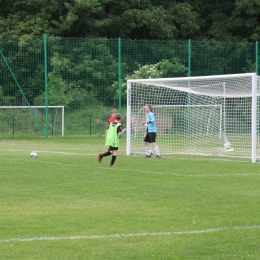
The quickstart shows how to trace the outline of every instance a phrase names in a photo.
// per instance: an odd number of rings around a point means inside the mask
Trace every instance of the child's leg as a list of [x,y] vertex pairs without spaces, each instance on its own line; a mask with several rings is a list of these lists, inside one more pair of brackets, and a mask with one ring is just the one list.
[[109,156],[114,153],[113,152],[112,150],[107,152],[106,152],[102,154],[99,154],[98,157],[98,162],[101,163],[103,157]]
[[152,143],[153,145],[158,159],[160,157],[160,153],[158,145],[154,142]]
[[146,151],[146,157],[151,157],[150,154],[149,144],[148,144],[150,141],[149,133],[147,132],[144,138],[144,144]]
[[150,156],[150,149],[148,143],[149,142],[144,142],[144,144],[146,151],[146,156]]
[[115,161],[117,157],[118,152],[119,151],[115,150],[114,149],[113,154],[111,161],[110,166],[114,166]]
[[106,152],[102,154],[102,158],[103,157],[109,156],[114,153],[111,151],[108,152]]

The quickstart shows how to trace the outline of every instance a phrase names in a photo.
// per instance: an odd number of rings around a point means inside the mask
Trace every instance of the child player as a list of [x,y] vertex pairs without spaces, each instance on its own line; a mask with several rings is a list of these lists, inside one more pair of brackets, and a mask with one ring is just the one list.
[[122,129],[121,123],[119,122],[121,118],[121,116],[120,114],[116,114],[115,119],[115,121],[111,123],[108,129],[106,141],[106,146],[109,146],[110,150],[108,152],[101,154],[98,155],[98,161],[100,164],[103,158],[104,157],[112,155],[110,166],[114,166],[114,164],[118,154],[119,143],[119,139],[126,130],[126,128]]
[[148,143],[152,143],[152,144],[154,147],[156,154],[156,158],[160,159],[161,158],[158,145],[156,143],[156,134],[157,130],[156,125],[156,120],[154,115],[152,112],[152,107],[150,104],[146,104],[145,106],[145,110],[147,114],[146,122],[142,124],[147,125],[147,127],[146,134],[144,139],[144,143],[146,150],[146,157],[147,157],[151,158],[150,149]]
[[[118,113],[116,109],[112,109],[114,110],[111,110],[111,116],[108,120],[108,124],[107,128],[105,132],[105,138],[106,140],[108,130],[111,123],[115,122],[115,117],[117,113]],[[120,119],[119,123],[122,124],[122,122]],[[108,148],[108,151],[110,151],[110,148]]]
[[111,123],[115,121],[115,117],[117,113],[117,110],[113,109],[112,111],[111,109],[111,116],[108,120],[108,124],[107,128],[105,132],[105,138],[107,135],[108,129]]

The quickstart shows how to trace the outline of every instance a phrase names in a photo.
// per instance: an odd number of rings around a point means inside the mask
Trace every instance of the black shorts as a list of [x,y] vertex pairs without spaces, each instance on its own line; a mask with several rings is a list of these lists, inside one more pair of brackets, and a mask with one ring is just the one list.
[[147,132],[144,139],[144,142],[153,143],[157,142],[156,141],[156,133],[154,132]]
[[118,150],[118,147],[113,147],[109,146],[110,150]]

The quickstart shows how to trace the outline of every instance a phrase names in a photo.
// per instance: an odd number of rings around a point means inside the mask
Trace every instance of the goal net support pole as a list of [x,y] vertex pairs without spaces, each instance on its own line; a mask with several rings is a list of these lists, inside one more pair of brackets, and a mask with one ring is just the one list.
[[252,116],[251,123],[251,136],[252,140],[251,145],[252,146],[251,159],[252,163],[255,163],[256,161],[257,136],[257,130],[256,132],[257,127],[257,123],[256,125],[257,119],[257,97],[259,93],[257,93],[258,91],[259,86],[257,86],[257,77],[255,73],[252,76],[252,103],[251,118]]
[[131,116],[131,83],[128,79],[127,84],[127,126],[126,124],[127,131],[126,150],[126,154],[129,155],[131,154],[131,123],[132,125]]

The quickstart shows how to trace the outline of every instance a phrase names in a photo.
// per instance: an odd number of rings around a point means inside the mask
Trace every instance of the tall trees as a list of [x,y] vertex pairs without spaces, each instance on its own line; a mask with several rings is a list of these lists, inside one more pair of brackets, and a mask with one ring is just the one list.
[[233,37],[237,40],[241,40],[246,41],[250,40],[253,41],[260,41],[260,2],[259,0],[241,1],[236,0],[236,7],[232,14],[232,16],[230,19],[230,25]]
[[176,39],[185,39],[196,35],[199,29],[199,24],[198,13],[193,11],[191,5],[184,3],[180,3],[173,1],[153,1],[149,0],[137,1],[129,1],[111,0],[106,2],[105,15],[109,17],[111,22],[108,26],[108,30],[109,36],[114,37],[122,36],[122,38],[141,39],[159,39],[163,40]]
[[39,35],[45,34],[50,35],[70,37],[94,37],[117,38],[117,37],[137,39],[183,39],[190,38],[196,35],[200,27],[199,18],[199,14],[192,10],[191,4],[175,1],[139,0],[128,1],[114,0],[87,1],[85,0],[68,0],[64,2],[63,0],[10,0],[0,14],[0,33],[20,35],[24,34]]
[[94,17],[96,13],[101,10],[101,4],[97,1],[69,0],[65,1],[61,0],[9,0],[9,9],[5,8],[0,15],[0,33],[5,34],[24,35],[22,34],[40,35],[45,34],[49,35],[73,37],[83,37],[87,36],[87,31],[91,36],[95,36],[96,29]]
[[202,40],[210,40],[226,42],[253,41],[260,41],[260,2],[257,0],[233,0],[229,1],[221,0],[211,0],[207,1],[201,0],[189,0],[187,1],[194,9],[194,11],[199,12],[202,24],[199,34],[197,35],[197,39]]
[[224,41],[228,42],[233,41],[254,41],[259,40],[260,28],[259,24],[260,20],[260,4],[259,0],[232,0],[228,1],[222,0],[211,0],[207,1],[203,0],[130,0],[30,0],[0,0],[0,34],[25,35],[23,34],[38,35],[46,34],[54,36],[100,38],[98,37],[111,38],[139,39],[160,40],[183,40],[183,39]]

